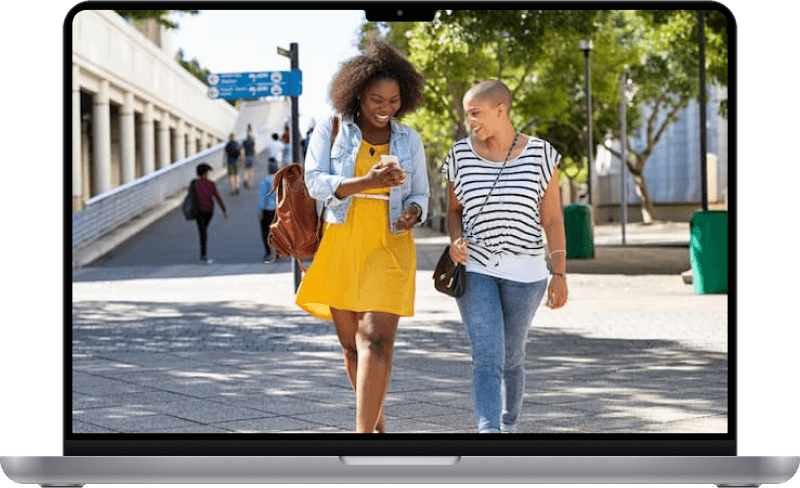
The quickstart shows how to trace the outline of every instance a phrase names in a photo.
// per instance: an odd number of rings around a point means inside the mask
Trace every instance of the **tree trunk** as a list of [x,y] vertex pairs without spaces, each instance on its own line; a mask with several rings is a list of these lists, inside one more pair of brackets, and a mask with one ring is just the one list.
[[438,225],[437,221],[445,215],[446,209],[442,207],[443,196],[446,191],[439,183],[443,178],[440,165],[434,165],[428,164],[427,167],[428,176],[430,184],[430,197],[428,214],[428,218],[431,222],[434,228]]
[[653,224],[656,220],[653,204],[649,194],[645,180],[641,172],[637,173],[631,170],[635,181],[637,195],[641,200],[642,223],[646,225]]

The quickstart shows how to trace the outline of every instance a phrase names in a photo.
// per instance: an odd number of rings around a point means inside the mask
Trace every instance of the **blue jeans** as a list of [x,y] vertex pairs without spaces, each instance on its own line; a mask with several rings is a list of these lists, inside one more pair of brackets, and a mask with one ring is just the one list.
[[513,432],[517,425],[522,407],[525,382],[525,346],[527,334],[537,309],[547,289],[547,279],[532,283],[520,283],[469,271],[466,275],[466,292],[457,301],[461,316],[469,335],[472,353],[472,393],[478,431],[482,433]]

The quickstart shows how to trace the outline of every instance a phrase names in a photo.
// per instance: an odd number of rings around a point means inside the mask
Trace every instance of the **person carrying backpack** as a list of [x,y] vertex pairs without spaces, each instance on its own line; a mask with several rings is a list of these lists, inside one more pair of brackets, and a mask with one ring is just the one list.
[[196,220],[199,232],[201,252],[200,259],[204,263],[209,264],[214,262],[207,257],[207,232],[209,224],[213,216],[214,208],[214,199],[216,199],[222,209],[225,219],[227,220],[228,214],[220,195],[214,182],[208,178],[211,166],[205,163],[202,163],[196,167],[196,173],[199,178],[194,181],[195,188],[199,205]]
[[[387,432],[382,406],[389,382],[397,326],[400,317],[414,315],[416,252],[412,227],[425,219],[430,193],[424,147],[418,132],[394,120],[415,110],[422,101],[423,78],[403,55],[385,39],[372,37],[361,55],[344,63],[330,85],[332,104],[341,117],[338,133],[331,145],[336,119],[319,122],[312,134],[305,164],[305,182],[310,196],[324,204],[325,229],[313,261],[301,283],[296,296],[296,304],[316,317],[332,321],[343,350],[345,368],[356,397],[355,431],[363,433]],[[383,162],[382,156],[395,156],[394,162]]]
[[229,134],[229,139],[224,148],[224,154],[223,156],[227,165],[231,191],[231,195],[235,195],[239,193],[238,166],[243,150],[235,139],[235,135],[232,133]]
[[270,164],[274,162],[277,167],[283,164],[282,162],[283,160],[284,147],[280,140],[280,136],[276,133],[272,133],[271,139],[268,143],[268,147],[269,153],[268,160]]
[[243,182],[244,188],[249,188],[253,178],[253,168],[255,161],[255,155],[256,151],[255,142],[252,129],[248,128],[247,137],[242,143],[242,148],[245,158],[245,176]]

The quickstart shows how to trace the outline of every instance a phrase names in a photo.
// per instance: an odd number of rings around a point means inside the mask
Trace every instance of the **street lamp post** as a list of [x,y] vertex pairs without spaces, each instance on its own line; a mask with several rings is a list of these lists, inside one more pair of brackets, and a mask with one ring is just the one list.
[[592,203],[591,180],[591,173],[593,164],[592,137],[593,126],[592,123],[591,98],[591,87],[589,61],[589,54],[593,47],[592,40],[580,40],[580,50],[584,52],[585,66],[586,92],[586,106],[587,128],[587,154],[588,158],[587,177],[587,183],[588,201],[590,208]]
[[594,258],[593,232],[594,214],[592,200],[591,168],[593,164],[592,149],[592,136],[591,96],[589,63],[589,53],[593,47],[591,41],[580,41],[580,49],[584,52],[585,58],[586,92],[587,126],[587,152],[588,158],[587,171],[588,191],[587,200],[588,206],[580,203],[563,208],[564,217],[566,244],[566,258]]
[[[298,103],[298,96],[291,96],[291,125],[292,131],[291,135],[292,145],[292,162],[304,165],[300,158],[299,114]],[[278,47],[278,54],[282,55],[290,59],[290,69],[293,71],[299,70],[299,52],[298,43],[290,43],[290,50]],[[294,289],[296,293],[299,288],[302,278],[301,270],[294,260],[290,260],[292,265],[292,270],[294,278]]]

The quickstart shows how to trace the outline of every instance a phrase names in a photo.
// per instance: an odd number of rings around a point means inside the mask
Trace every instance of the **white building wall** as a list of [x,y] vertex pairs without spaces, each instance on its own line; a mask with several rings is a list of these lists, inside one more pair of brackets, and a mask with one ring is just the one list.
[[[161,130],[173,129],[177,135],[192,134],[189,147],[194,147],[197,139],[202,140],[203,148],[226,140],[238,113],[225,101],[208,99],[206,86],[178,64],[169,53],[155,45],[112,10],[85,10],[77,13],[72,20],[73,93],[83,91],[102,98],[107,93],[107,103],[118,105],[127,118],[133,111],[143,119],[141,131],[155,119],[169,125]],[[130,120],[126,119],[123,126],[125,131],[117,150],[123,155],[119,164],[125,167],[114,168],[116,177],[109,180],[112,162],[105,149],[111,142],[95,141],[103,151],[92,162],[93,170],[103,176],[95,194],[110,190],[108,181],[126,182],[134,170],[128,166],[135,164],[136,157],[131,158]],[[93,195],[88,195],[85,186],[77,183],[85,179],[78,168],[73,168],[73,208]],[[142,157],[145,174],[175,161],[162,162],[158,156],[145,153]],[[93,137],[107,138],[108,127],[95,125]],[[143,134],[143,151],[153,151],[150,134]],[[73,144],[73,161],[81,161],[82,144]],[[159,147],[161,154],[170,155],[174,141],[168,140],[169,147]],[[80,109],[73,96],[73,121]],[[175,153],[184,156],[184,144],[181,140]],[[80,133],[80,126],[73,123],[72,130]]]

